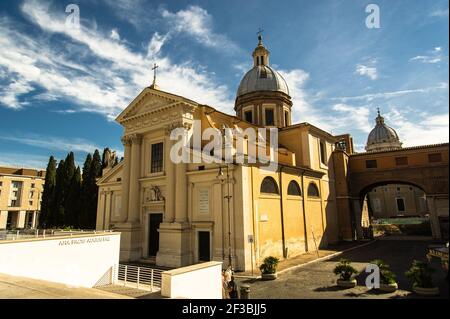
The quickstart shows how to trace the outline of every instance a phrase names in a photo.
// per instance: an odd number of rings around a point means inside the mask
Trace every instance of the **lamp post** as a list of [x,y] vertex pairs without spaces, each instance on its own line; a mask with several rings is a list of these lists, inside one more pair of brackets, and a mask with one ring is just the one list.
[[[232,256],[231,235],[231,220],[230,205],[230,201],[232,197],[230,194],[229,172],[229,168],[227,164],[226,166],[226,175],[227,191],[227,195],[222,198],[227,198],[227,203],[228,223],[228,258],[229,268],[230,266],[233,271],[232,262]],[[222,180],[223,180],[223,175],[222,166],[219,166],[219,171],[217,177]]]

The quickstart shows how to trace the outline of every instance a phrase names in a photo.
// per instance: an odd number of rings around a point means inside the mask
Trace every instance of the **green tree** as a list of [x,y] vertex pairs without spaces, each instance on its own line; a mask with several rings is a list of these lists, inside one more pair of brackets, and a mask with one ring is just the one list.
[[79,228],[79,220],[81,208],[81,200],[80,202],[81,194],[81,172],[79,167],[77,167],[72,177],[65,202],[65,226],[71,226],[75,228]]
[[53,205],[53,209],[51,221],[51,226],[61,227],[64,226],[64,220],[65,210],[64,206],[65,194],[65,187],[67,176],[66,178],[66,173],[67,173],[64,160],[61,160],[58,165],[56,172],[56,180],[55,195],[55,199]]
[[88,206],[87,204],[89,200],[89,179],[90,169],[92,161],[92,154],[87,154],[83,167],[82,172],[81,186],[80,197],[81,204],[80,211],[78,218],[78,224],[80,228],[86,228],[88,223],[87,219],[88,213]]
[[50,216],[52,212],[52,201],[54,200],[54,196],[56,181],[56,161],[53,156],[50,156],[46,171],[46,174],[41,203],[41,212],[39,216],[39,227],[44,228],[49,226],[48,224]]
[[95,150],[90,168],[89,177],[88,187],[89,191],[88,209],[87,228],[91,229],[95,229],[96,223],[97,210],[98,194],[97,178],[101,177],[102,169],[102,164],[99,152],[98,150]]

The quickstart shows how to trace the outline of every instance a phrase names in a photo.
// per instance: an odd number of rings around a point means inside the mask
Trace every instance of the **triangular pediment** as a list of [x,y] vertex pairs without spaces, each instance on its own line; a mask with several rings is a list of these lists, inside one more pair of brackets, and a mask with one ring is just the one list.
[[101,178],[97,181],[97,185],[105,184],[110,183],[116,182],[120,182],[122,178],[123,164],[123,161],[116,165],[116,166],[105,172]]
[[140,114],[144,114],[153,111],[159,110],[165,107],[179,103],[185,103],[197,105],[197,103],[182,97],[169,93],[162,91],[149,88],[145,88],[122,112],[116,119],[117,122],[121,123],[126,120],[134,117]]

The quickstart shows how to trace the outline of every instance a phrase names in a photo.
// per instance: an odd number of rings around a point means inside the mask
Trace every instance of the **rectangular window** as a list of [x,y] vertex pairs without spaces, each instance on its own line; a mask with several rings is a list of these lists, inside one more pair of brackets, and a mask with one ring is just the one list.
[[33,205],[33,201],[31,199],[29,202],[30,207],[31,206]]
[[377,161],[375,160],[366,160],[366,168],[377,168]]
[[2,183],[4,182],[0,181],[0,187],[4,184]]
[[152,144],[151,147],[151,173],[163,172],[163,144],[161,141],[160,143]]
[[289,114],[286,110],[284,113],[285,126],[289,126],[290,125],[289,120]]
[[428,154],[428,159],[430,163],[441,162],[442,162],[442,157],[441,153],[437,153],[433,154]]
[[274,120],[274,110],[272,109],[265,109],[265,122],[266,126],[273,126],[275,125]]
[[397,198],[396,200],[397,206],[398,213],[399,212],[404,212],[405,210],[405,203],[403,198]]
[[16,181],[12,181],[12,188],[18,188],[20,183],[21,182]]
[[397,166],[406,165],[408,165],[408,158],[406,157],[396,157],[395,160]]
[[35,184],[33,182],[31,185],[31,188],[35,188]]
[[251,111],[247,111],[243,114],[245,114],[245,120],[248,122],[253,123],[253,112]]
[[325,146],[324,142],[320,141],[320,157],[321,163],[326,165],[327,164],[326,161],[326,153]]
[[12,207],[16,207],[17,205],[17,200],[11,200],[10,205]]

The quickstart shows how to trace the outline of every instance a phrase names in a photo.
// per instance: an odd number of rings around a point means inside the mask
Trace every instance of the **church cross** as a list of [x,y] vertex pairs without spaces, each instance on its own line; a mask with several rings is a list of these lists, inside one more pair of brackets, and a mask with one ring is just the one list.
[[264,30],[260,27],[259,27],[257,32],[259,43],[262,43],[262,33]]
[[156,71],[158,67],[159,69],[159,67],[155,62],[154,65],[152,68],[153,72],[154,70],[154,75],[153,84],[157,83],[156,82]]

